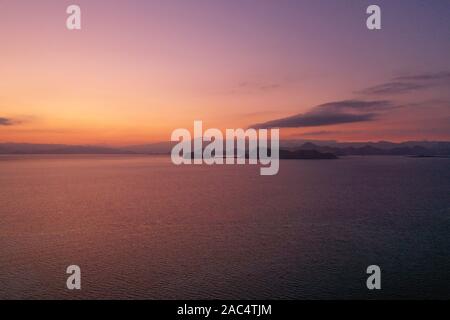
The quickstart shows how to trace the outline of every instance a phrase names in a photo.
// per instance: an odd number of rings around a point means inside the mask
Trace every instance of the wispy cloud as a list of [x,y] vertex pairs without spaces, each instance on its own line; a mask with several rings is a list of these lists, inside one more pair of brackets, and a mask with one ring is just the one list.
[[32,122],[36,119],[36,117],[32,115],[15,115],[14,117],[6,116],[0,117],[0,126],[16,126]]
[[334,131],[321,130],[317,131],[313,131],[305,132],[297,135],[300,136],[318,136],[334,134],[341,133],[338,131]]
[[238,93],[239,92],[244,93],[248,93],[267,92],[279,89],[282,87],[282,83],[270,82],[256,82],[244,81],[242,82],[241,82],[231,90],[233,94],[234,93]]
[[0,117],[0,126],[11,126],[15,124],[16,122],[12,119],[8,118]]
[[446,71],[442,71],[444,72],[430,73],[426,73],[415,75],[404,76],[400,76],[395,78],[396,80],[411,81],[441,81],[439,80],[449,81],[450,79],[450,72]]
[[286,128],[313,127],[320,126],[335,125],[348,123],[374,121],[381,112],[391,109],[395,107],[390,101],[382,100],[369,101],[355,100],[345,100],[343,101],[332,102],[316,106],[307,112],[284,118],[274,120],[263,123],[253,125],[252,128],[275,128],[273,127]]
[[402,94],[419,90],[428,89],[434,87],[446,85],[450,86],[450,72],[438,72],[436,73],[427,73],[405,76],[399,76],[394,78],[390,81],[382,84],[367,88],[358,92],[359,93],[370,95],[389,95]]

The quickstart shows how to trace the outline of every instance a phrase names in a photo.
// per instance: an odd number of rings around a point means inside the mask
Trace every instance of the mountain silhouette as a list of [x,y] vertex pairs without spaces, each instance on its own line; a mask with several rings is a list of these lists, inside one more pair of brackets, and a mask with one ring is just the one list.
[[[285,140],[280,142],[280,158],[290,159],[327,158],[333,158],[333,156],[345,156],[356,155],[361,156],[384,155],[413,156],[421,156],[425,157],[436,156],[450,156],[450,142],[416,141],[410,141],[398,143],[384,141],[378,142],[351,142],[317,141]],[[158,143],[119,147],[110,147],[90,145],[41,144],[21,143],[0,143],[0,154],[169,154],[176,142],[162,142]]]

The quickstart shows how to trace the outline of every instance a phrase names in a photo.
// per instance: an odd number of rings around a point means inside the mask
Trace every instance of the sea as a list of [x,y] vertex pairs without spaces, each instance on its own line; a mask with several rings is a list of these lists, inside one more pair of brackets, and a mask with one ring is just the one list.
[[[260,176],[259,165],[173,165],[169,156],[121,155],[2,155],[0,159],[0,299],[320,299],[450,299],[450,159],[391,156],[344,157],[337,160],[281,160],[279,173],[274,176]],[[67,266],[76,265],[81,268],[81,290],[67,290]],[[381,274],[381,290],[367,289],[367,268],[372,265],[380,266]]]

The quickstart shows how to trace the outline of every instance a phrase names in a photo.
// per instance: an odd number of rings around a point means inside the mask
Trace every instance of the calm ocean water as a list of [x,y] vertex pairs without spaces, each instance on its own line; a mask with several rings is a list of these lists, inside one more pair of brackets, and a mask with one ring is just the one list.
[[[26,298],[165,299],[272,299],[387,298],[450,298],[450,159],[391,157],[351,157],[328,161],[282,161],[278,176],[260,176],[258,166],[173,166],[168,157],[131,156],[0,156],[0,299]],[[66,266],[78,264],[82,271],[82,290],[74,293],[65,289]],[[368,292],[365,285],[367,265],[378,264],[382,270],[382,291]]]

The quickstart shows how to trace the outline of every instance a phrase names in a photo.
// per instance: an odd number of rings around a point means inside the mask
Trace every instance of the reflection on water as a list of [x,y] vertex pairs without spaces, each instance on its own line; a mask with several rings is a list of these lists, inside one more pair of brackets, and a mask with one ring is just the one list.
[[[0,156],[0,298],[108,298],[171,299],[212,298],[265,299],[378,298],[450,298],[450,159],[417,159],[401,157],[351,157],[333,161],[282,161],[278,176],[260,176],[258,166],[173,166],[169,157],[131,156]],[[367,293],[365,268],[372,264],[381,265],[383,291]],[[82,270],[82,292],[70,292],[65,289],[66,266],[78,264]]]

